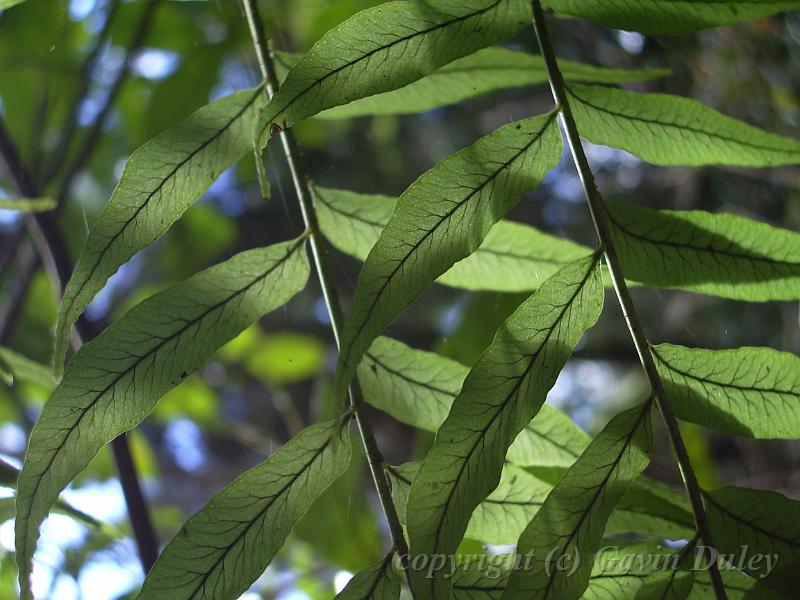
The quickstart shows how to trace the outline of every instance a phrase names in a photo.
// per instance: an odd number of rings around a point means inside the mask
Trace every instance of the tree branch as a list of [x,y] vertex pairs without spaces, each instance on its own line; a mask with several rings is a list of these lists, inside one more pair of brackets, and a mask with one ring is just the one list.
[[[325,300],[336,344],[339,348],[343,318],[337,290],[330,276],[327,244],[320,234],[311,192],[305,173],[300,165],[297,143],[291,131],[283,129],[279,135],[292,178],[304,223],[309,232],[309,241],[315,266]],[[349,396],[378,496],[388,523],[395,548],[404,561],[408,556],[408,546],[392,500],[390,487],[384,471],[384,460],[377,443],[361,397],[350,388]],[[253,41],[260,70],[264,81],[267,98],[272,99],[278,88],[278,80],[268,43],[255,0],[242,0],[243,7]]]
[[[75,176],[79,173],[91,156],[100,137],[107,118],[122,87],[128,75],[134,55],[144,42],[152,24],[153,18],[161,0],[149,0],[143,10],[143,14],[138,23],[128,48],[125,63],[120,69],[108,92],[108,96],[104,105],[89,128],[82,144],[67,167],[56,199],[58,208],[62,206],[70,191]],[[61,165],[56,165],[54,175],[59,169]]]
[[77,126],[79,109],[85,100],[92,80],[92,73],[97,63],[100,53],[110,34],[113,20],[122,0],[110,0],[105,21],[102,29],[98,35],[79,72],[77,82],[78,88],[66,117],[66,123],[60,134],[58,143],[49,168],[42,178],[45,185],[52,180],[58,170],[63,164],[75,130]]
[[[596,185],[593,174],[583,149],[579,133],[571,111],[566,87],[556,59],[545,21],[545,17],[539,0],[532,0],[533,24],[542,54],[547,67],[553,97],[560,110],[560,115],[572,156],[582,183],[598,239],[601,245],[612,281],[629,330],[644,370],[654,393],[676,456],[681,473],[692,507],[698,531],[705,544],[714,547],[702,498],[702,492],[695,475],[676,419],[669,404],[651,352],[650,345],[625,280],[622,268],[615,250],[606,217],[605,205]],[[727,600],[717,563],[711,563],[709,570],[714,591],[718,600]]]

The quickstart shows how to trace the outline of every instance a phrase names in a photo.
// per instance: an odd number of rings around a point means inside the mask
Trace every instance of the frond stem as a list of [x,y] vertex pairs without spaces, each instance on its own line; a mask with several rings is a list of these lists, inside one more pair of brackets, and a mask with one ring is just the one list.
[[[553,97],[560,110],[560,116],[570,150],[581,181],[599,242],[602,249],[612,282],[641,363],[655,396],[677,459],[679,468],[692,508],[698,532],[706,545],[714,547],[700,488],[676,419],[666,396],[663,383],[658,373],[649,342],[624,277],[623,271],[613,243],[604,202],[599,192],[590,166],[582,145],[578,129],[572,114],[566,86],[559,67],[546,24],[540,0],[532,0],[533,24],[541,52],[546,64]],[[728,600],[717,564],[713,562],[709,569],[712,584],[717,600]]]
[[[314,208],[312,192],[306,175],[300,163],[300,154],[296,140],[289,128],[282,128],[278,133],[296,192],[303,221],[307,231],[314,264],[326,304],[336,344],[339,348],[343,321],[338,293],[331,277],[328,259],[329,250],[326,242],[319,233],[319,228]],[[362,400],[355,381],[348,391],[349,397],[376,490],[389,527],[393,543],[399,555],[405,559],[409,554],[406,539],[392,499],[389,483],[384,472],[384,459],[376,440]],[[278,90],[278,79],[268,41],[255,0],[241,0],[252,39],[267,98],[271,100]],[[403,569],[409,566],[403,562]]]

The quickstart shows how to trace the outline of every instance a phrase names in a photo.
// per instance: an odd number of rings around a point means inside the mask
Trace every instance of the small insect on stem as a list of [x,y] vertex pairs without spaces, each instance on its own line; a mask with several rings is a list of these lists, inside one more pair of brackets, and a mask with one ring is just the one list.
[[286,119],[284,118],[282,127],[276,123],[272,122],[270,126],[271,136],[275,136],[279,134],[284,130],[288,129]]

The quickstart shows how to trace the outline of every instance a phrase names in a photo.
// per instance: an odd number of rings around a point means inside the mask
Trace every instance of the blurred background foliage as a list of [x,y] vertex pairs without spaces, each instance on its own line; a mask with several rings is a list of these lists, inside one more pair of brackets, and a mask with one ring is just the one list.
[[[313,280],[302,295],[231,342],[203,369],[169,394],[130,439],[162,542],[168,541],[186,518],[239,473],[257,463],[296,432],[329,412],[329,386],[335,351],[320,292]],[[91,157],[72,182],[58,219],[75,260],[90,227],[113,189],[132,150],[209,101],[258,83],[258,73],[238,1],[213,0],[192,2],[163,1],[108,114]],[[47,174],[59,149],[60,134],[78,94],[87,93],[77,109],[77,134],[84,137],[104,106],[147,1],[81,0],[32,0],[0,13],[0,111],[26,163],[36,175]],[[696,35],[654,39],[574,21],[554,22],[555,41],[561,57],[609,67],[667,67],[673,76],[634,87],[695,97],[728,114],[773,131],[800,137],[800,14],[791,14]],[[309,172],[318,184],[369,193],[397,194],[440,159],[507,122],[548,109],[550,93],[541,86],[497,93],[419,115],[305,122],[295,128]],[[273,197],[262,200],[252,156],[224,174],[164,238],[122,268],[88,310],[89,319],[108,322],[147,296],[241,250],[289,239],[303,229],[278,146],[265,153]],[[87,525],[64,513],[49,518],[36,561],[35,589],[42,597],[103,599],[127,597],[142,579],[110,453],[103,451],[64,497],[106,525]],[[276,561],[252,589],[252,598],[329,599],[351,573],[376,561],[387,546],[387,536],[361,455],[355,455],[351,470],[312,508]],[[799,171],[791,168],[766,170],[653,168],[620,151],[591,145],[589,154],[605,196],[657,208],[700,209],[744,214],[795,230],[800,229]],[[635,290],[651,339],[702,347],[767,346],[800,354],[797,303],[740,303],[674,291]],[[647,387],[615,301],[606,303],[605,318],[587,335],[548,398],[591,434],[597,432],[611,414],[641,398]],[[432,349],[469,365],[474,362],[500,323],[523,300],[523,295],[467,292],[435,285],[391,327],[390,334],[417,348]],[[0,210],[0,310],[2,343],[31,358],[48,364],[55,316],[54,291],[25,241],[20,214]],[[742,440],[692,426],[684,431],[702,483],[712,488],[724,483],[774,489],[800,499],[800,443]],[[577,176],[566,160],[514,209],[512,218],[591,246],[595,240]],[[261,8],[276,49],[304,52],[331,27],[378,0],[266,0]],[[9,463],[20,464],[30,428],[50,390],[26,384],[0,386],[0,453]],[[379,443],[393,464],[421,456],[432,439],[374,411]],[[16,595],[12,521],[6,510],[0,530],[0,598]],[[676,486],[680,483],[663,434],[648,474]],[[346,307],[361,265],[336,252],[332,258]],[[111,10],[114,20],[92,69],[82,69]],[[525,30],[512,46],[536,52],[531,30]],[[6,173],[0,170],[0,197],[15,195]]]

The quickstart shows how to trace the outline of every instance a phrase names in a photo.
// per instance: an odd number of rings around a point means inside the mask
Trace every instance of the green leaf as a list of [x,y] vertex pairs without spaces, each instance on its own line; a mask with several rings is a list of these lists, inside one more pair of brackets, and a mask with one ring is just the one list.
[[674,491],[662,483],[641,476],[634,480],[617,504],[606,526],[606,533],[630,533],[649,534],[660,538],[681,539],[691,538],[695,531],[694,518],[688,501],[684,493]]
[[392,564],[395,553],[391,551],[381,562],[358,573],[351,579],[343,590],[335,596],[335,600],[398,600],[401,589],[392,569]]
[[198,110],[188,118],[148,142],[131,155],[118,185],[89,234],[73,274],[64,292],[59,312],[54,359],[57,376],[61,373],[71,328],[86,307],[119,267],[166,232],[169,228],[223,172],[245,155],[252,147],[252,138],[257,111],[264,97],[261,89],[239,92],[214,102]]
[[44,212],[52,210],[56,207],[56,201],[51,198],[0,198],[0,209],[5,210],[19,211],[27,213],[36,212]]
[[452,578],[452,600],[500,600],[510,572],[507,558],[501,554],[500,556],[480,556],[484,561],[474,560],[466,562],[455,571]]
[[326,33],[290,71],[279,91],[260,116],[260,144],[265,146],[271,134],[271,125],[290,126],[322,111],[362,98],[402,87],[430,73],[439,67],[479,49],[507,40],[531,21],[531,5],[524,0],[422,0],[418,1],[388,2],[360,12]]
[[138,424],[151,412],[159,398],[204,364],[215,351],[267,312],[281,306],[304,287],[309,270],[304,250],[305,237],[290,242],[244,252],[142,302],[92,341],[84,345],[71,362],[61,382],[46,405],[32,433],[23,469],[18,482],[18,516],[16,526],[16,544],[22,590],[27,590],[30,565],[40,525],[61,491],[107,442]]
[[670,567],[675,556],[671,551],[662,547],[644,543],[621,543],[617,540],[607,540],[597,553],[594,559],[587,587],[582,597],[585,600],[604,600],[622,598],[634,598],[648,576],[653,573]]
[[[739,571],[726,569],[721,571],[721,575],[727,596],[729,600],[787,600],[785,595],[771,589],[758,580],[752,578]],[[695,572],[694,585],[688,597],[691,600],[705,600],[713,596],[714,592],[708,570],[702,569]]]
[[[495,544],[514,544],[533,516],[537,512],[552,488],[551,484],[538,478],[524,469],[508,463],[503,468],[498,486],[475,508],[465,532],[467,538]],[[418,464],[410,463],[399,467],[390,467],[389,472],[393,482],[393,495],[398,508],[398,513],[402,514],[405,522],[405,507],[409,490],[418,469]]]
[[[538,476],[534,470],[521,468],[512,464],[506,464],[503,468],[498,486],[474,509],[464,534],[466,538],[494,544],[514,544],[541,506],[553,487],[552,483]],[[677,501],[677,506],[662,498],[652,499],[646,505],[640,504],[641,496],[635,488],[646,489],[663,485],[640,476],[626,492],[609,519],[605,531],[606,535],[629,533],[646,534],[677,539],[693,535],[694,531],[691,513],[683,501]],[[387,469],[392,481],[392,493],[400,521],[406,523],[406,506],[410,488],[419,468],[419,463],[408,463],[397,467],[392,466]]]
[[733,299],[755,301],[800,299],[800,234],[738,216],[697,211],[657,211],[617,202],[608,202],[607,209],[612,238],[626,277],[652,286],[681,289]]
[[[593,565],[588,586],[583,596],[583,600],[602,600],[632,598],[647,576],[655,570],[663,568],[671,555],[670,551],[660,547],[642,543],[628,544],[610,540],[607,545],[601,548]],[[530,559],[516,555],[494,555],[490,556],[480,556],[464,562],[453,574],[453,600],[501,600],[504,591],[513,568],[523,568],[530,563]]]
[[[514,312],[498,331],[492,343],[470,372],[446,420],[438,432],[435,444],[423,462],[410,492],[408,528],[412,555],[452,554],[456,549],[475,507],[497,487],[507,451],[513,440],[538,411],[576,344],[587,329],[596,322],[603,304],[603,289],[598,254],[568,264],[549,280]],[[448,598],[450,583],[439,572],[430,580],[411,570],[412,585],[422,598]]]
[[[469,369],[459,363],[433,353],[413,349],[395,340],[382,337],[375,340],[359,366],[358,373],[359,382],[366,401],[404,423],[435,433],[447,417],[453,402],[460,391]],[[518,465],[532,465],[554,467],[567,467],[574,462],[589,443],[589,437],[565,415],[546,403],[534,418],[519,434],[509,449],[507,459]]]
[[[583,596],[583,600],[603,600],[636,597],[648,577],[674,569],[678,564],[678,556],[668,549],[643,543],[625,544],[615,540],[607,540],[597,555],[588,586]],[[725,569],[721,573],[729,600],[777,600],[781,597],[758,585],[756,581],[739,572]],[[694,584],[688,597],[694,600],[706,600],[714,596],[708,571],[700,563],[694,573]]]
[[0,0],[0,10],[7,9],[17,5],[20,4],[26,0]]
[[668,344],[661,344],[652,348],[657,367],[673,410],[679,418],[705,426],[748,437],[796,439],[800,437],[800,358],[792,354],[765,348],[745,348],[719,351],[687,348]]
[[656,571],[647,576],[642,585],[635,596],[635,600],[686,600],[691,592],[694,582],[694,573],[691,571],[675,569]]
[[652,427],[650,417],[652,401],[648,400],[645,404],[626,411],[614,417],[561,479],[519,539],[517,550],[520,555],[533,557],[529,568],[517,570],[510,577],[504,597],[509,599],[554,598],[567,600],[580,598],[588,584],[594,558],[600,544],[607,521],[615,506],[630,484],[648,464],[652,450]]
[[587,19],[614,29],[633,30],[652,35],[684,33],[754,20],[777,13],[800,8],[800,3],[796,0],[677,0],[672,1],[654,0],[604,0],[600,2],[593,0],[543,0],[543,6],[561,15]]
[[208,505],[188,520],[165,549],[148,575],[139,596],[138,600],[183,600],[213,598],[237,598],[263,573],[285,541],[294,526],[306,512],[317,497],[344,473],[349,463],[351,452],[348,432],[338,419],[306,428],[263,463],[243,474],[210,501]]
[[797,570],[800,565],[800,503],[775,492],[732,487],[725,487],[706,495],[707,515],[715,548],[747,573],[774,588],[793,596],[797,588]]
[[422,176],[401,195],[391,219],[370,253],[361,272],[350,315],[344,328],[336,381],[337,397],[341,398],[363,355],[372,342],[395,317],[421,294],[423,290],[456,263],[476,250],[493,225],[514,206],[525,192],[536,187],[550,168],[556,166],[561,156],[561,141],[554,113],[505,125],[466,149],[447,158]]
[[[567,240],[546,234],[522,224],[504,220],[493,225],[480,246],[470,255],[455,264],[445,273],[437,279],[438,283],[458,288],[507,292],[532,291],[561,267],[573,260],[591,254],[590,249]],[[322,232],[338,249],[360,260],[365,260],[389,221],[396,206],[396,199],[386,196],[359,194],[351,191],[315,188],[316,210]]]
[[800,164],[800,141],[766,132],[721,114],[697,101],[665,94],[641,94],[603,87],[570,85],[569,92],[574,117],[581,135],[594,143],[621,148],[653,164],[694,166],[714,164],[759,167]]
[[52,389],[57,383],[51,369],[5,347],[0,347],[0,371],[4,372],[4,378],[9,385],[13,383],[17,380],[42,386],[46,389]]
[[271,186],[266,171],[261,151],[258,148],[254,141],[253,146],[255,168],[261,196],[264,201],[268,201],[271,196]]
[[[120,533],[113,527],[72,506],[68,502],[58,499],[53,507],[60,513],[68,515],[94,529],[110,534],[114,537],[121,537]],[[0,485],[16,490],[19,473],[19,469],[0,459]],[[16,497],[5,497],[0,499],[0,523],[4,522],[15,517],[16,513]]]
[[312,378],[323,368],[326,356],[326,347],[321,339],[315,336],[292,331],[279,331],[266,336],[257,348],[253,349],[244,360],[244,366],[247,372],[272,387],[282,387]]
[[[541,56],[503,48],[485,48],[445,65],[419,80],[399,89],[364,98],[323,112],[318,117],[336,119],[372,115],[409,114],[425,112],[440,107],[455,104],[467,99],[493,91],[548,83],[548,76],[546,66]],[[565,80],[612,84],[645,81],[669,75],[670,71],[663,69],[637,70],[610,69],[559,59],[559,65]]]

